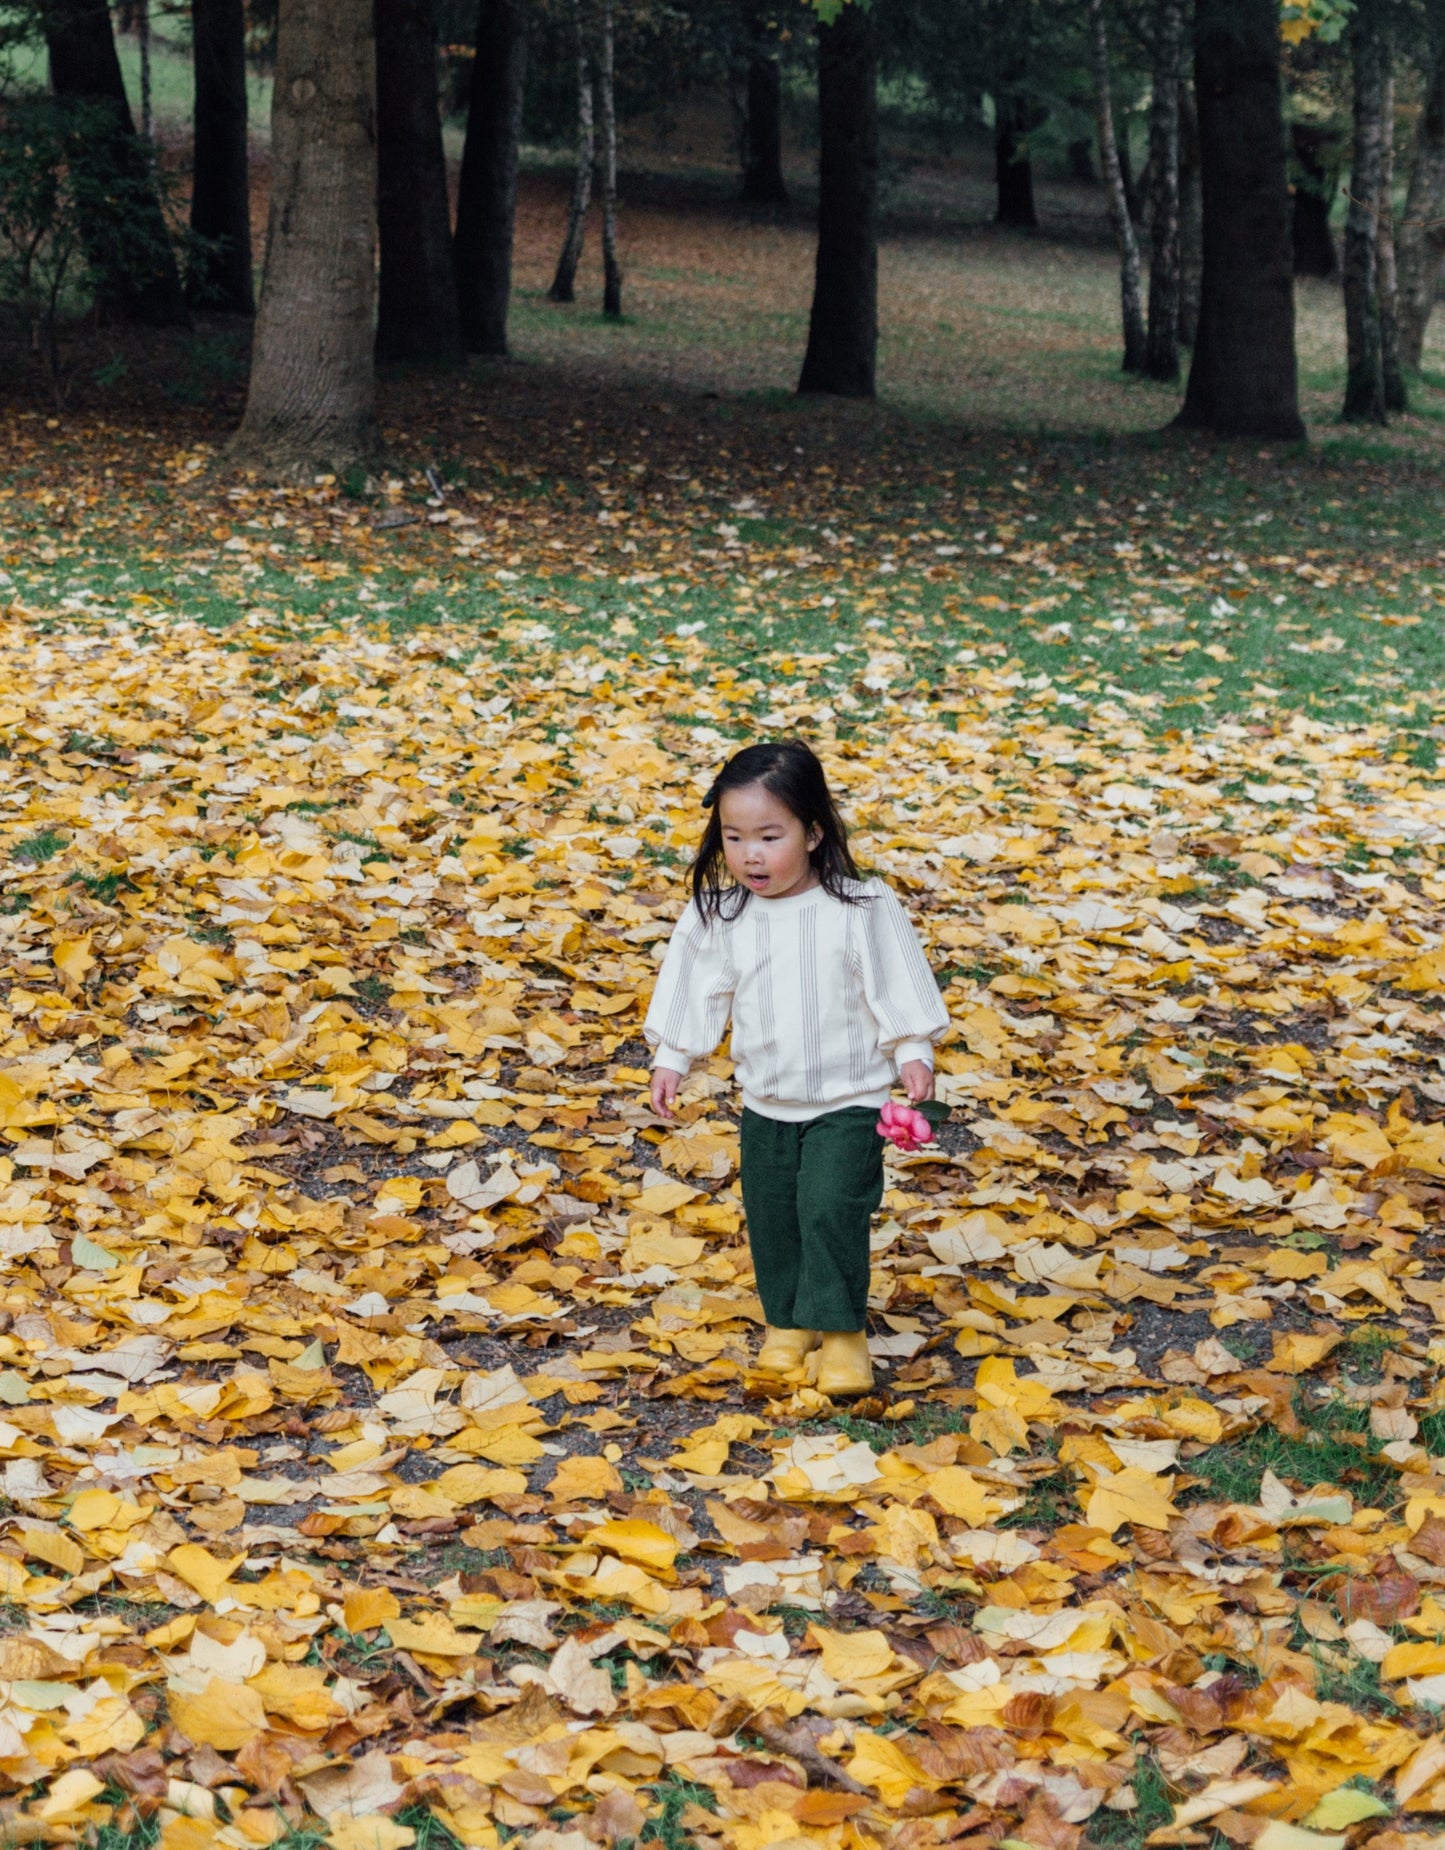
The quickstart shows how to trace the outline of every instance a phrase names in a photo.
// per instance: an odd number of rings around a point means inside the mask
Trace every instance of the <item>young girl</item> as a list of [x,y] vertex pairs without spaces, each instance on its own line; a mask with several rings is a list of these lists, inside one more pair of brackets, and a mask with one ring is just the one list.
[[727,762],[703,800],[710,814],[692,873],[693,895],[670,940],[643,1031],[655,1052],[651,1097],[655,1111],[667,1118],[691,1064],[715,1050],[732,1015],[732,1056],[742,1092],[741,1179],[751,1250],[768,1328],[757,1366],[785,1373],[821,1344],[817,1387],[833,1398],[863,1394],[873,1386],[866,1337],[870,1220],[883,1195],[883,1162],[877,1117],[897,1077],[914,1104],[933,1096],[932,1044],[947,1029],[948,1017],[925,957],[899,901],[885,884],[860,878],[821,765],[806,743],[788,741],[746,747]]

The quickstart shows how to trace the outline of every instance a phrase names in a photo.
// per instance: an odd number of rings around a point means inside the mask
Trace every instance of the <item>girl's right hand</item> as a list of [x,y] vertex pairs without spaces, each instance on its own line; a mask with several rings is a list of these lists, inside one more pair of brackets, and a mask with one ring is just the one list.
[[658,1066],[652,1074],[650,1094],[652,1108],[659,1115],[668,1120],[673,1116],[673,1107],[679,1089],[685,1075],[673,1069]]

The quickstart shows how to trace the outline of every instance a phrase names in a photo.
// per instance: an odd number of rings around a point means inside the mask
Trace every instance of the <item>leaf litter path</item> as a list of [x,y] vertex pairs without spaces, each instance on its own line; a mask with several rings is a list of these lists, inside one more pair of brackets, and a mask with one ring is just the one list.
[[1293,1850],[1423,1846],[1445,1810],[1445,1331],[1439,1219],[1445,1163],[1439,781],[1391,754],[1390,729],[1295,717],[1152,742],[1117,705],[1072,730],[1029,710],[1014,679],[955,665],[922,694],[881,647],[854,737],[838,737],[835,707],[795,690],[765,716],[819,739],[869,864],[898,885],[924,932],[955,1023],[939,1062],[952,1117],[940,1147],[894,1163],[875,1243],[871,1334],[883,1387],[846,1413],[808,1385],[749,1374],[758,1323],[740,1217],[727,1059],[696,1075],[675,1128],[649,1117],[638,1026],[709,776],[764,692],[680,634],[640,655],[518,638],[510,659],[461,665],[475,633],[251,625],[244,648],[182,619],[123,621],[68,612],[4,631],[0,771],[0,1239],[4,1830],[17,1841],[80,1842],[107,1825],[192,1850],[328,1837],[343,1850],[399,1850],[413,1842],[774,1846],[1211,1843]]

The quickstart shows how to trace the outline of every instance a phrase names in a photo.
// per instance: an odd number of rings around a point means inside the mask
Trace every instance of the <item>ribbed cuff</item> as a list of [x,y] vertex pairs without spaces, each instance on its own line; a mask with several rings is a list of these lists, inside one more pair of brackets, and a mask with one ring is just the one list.
[[899,1042],[892,1050],[892,1056],[896,1070],[909,1061],[922,1061],[932,1069],[934,1062],[934,1050],[932,1042],[926,1039]]
[[655,1051],[652,1064],[654,1069],[663,1068],[676,1071],[685,1076],[690,1070],[693,1061],[688,1055],[678,1050],[660,1045]]

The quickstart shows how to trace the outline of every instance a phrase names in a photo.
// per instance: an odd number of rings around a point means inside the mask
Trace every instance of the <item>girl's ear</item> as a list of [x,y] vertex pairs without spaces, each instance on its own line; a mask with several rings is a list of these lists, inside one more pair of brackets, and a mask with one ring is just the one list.
[[806,842],[807,849],[810,854],[815,851],[824,839],[823,830],[815,824],[807,833]]

